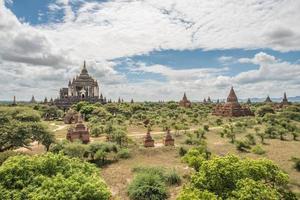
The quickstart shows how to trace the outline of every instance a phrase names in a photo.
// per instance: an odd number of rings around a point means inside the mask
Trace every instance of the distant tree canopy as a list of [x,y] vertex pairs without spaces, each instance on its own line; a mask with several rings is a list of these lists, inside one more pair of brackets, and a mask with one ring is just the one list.
[[50,144],[54,142],[54,137],[41,122],[41,119],[39,113],[29,108],[15,107],[10,108],[8,107],[0,108],[0,152],[7,150],[15,149],[20,147],[24,147],[29,148],[32,141],[37,141],[43,144],[48,151]]
[[[179,195],[178,200],[203,199],[217,199],[244,200],[250,200],[254,199],[261,200],[282,200],[280,199],[292,200],[297,199],[294,194],[289,191],[288,186],[288,175],[281,170],[272,161],[264,159],[257,160],[249,159],[241,159],[232,155],[222,157],[214,157],[209,160],[203,158],[198,160],[198,165],[192,164],[197,166],[197,172],[192,175],[191,180],[184,188]],[[191,156],[191,159],[184,158],[187,160],[196,160],[196,153],[187,153],[185,157]]]
[[59,154],[48,153],[38,156],[17,156],[11,157],[0,166],[0,200],[25,200],[29,199],[44,200],[60,200],[64,199],[89,200],[106,200],[110,199],[111,194],[105,183],[99,176],[99,170],[91,164],[82,161],[78,159],[72,159]]

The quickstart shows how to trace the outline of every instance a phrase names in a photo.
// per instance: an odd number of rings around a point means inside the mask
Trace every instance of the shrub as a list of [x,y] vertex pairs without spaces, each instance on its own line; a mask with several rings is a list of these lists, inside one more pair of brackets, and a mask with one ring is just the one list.
[[237,150],[242,151],[246,151],[251,148],[248,142],[249,141],[237,140],[236,139],[235,143]]
[[274,109],[270,106],[266,105],[267,106],[262,106],[258,108],[256,112],[258,116],[263,117],[264,117],[264,115],[268,113],[273,113],[271,114],[275,113]]
[[[288,189],[288,182],[289,178],[287,174],[281,170],[278,166],[271,161],[266,159],[260,159],[256,160],[247,158],[243,159],[233,155],[229,155],[224,157],[213,157],[212,159],[204,161],[197,172],[192,175],[191,180],[182,191],[179,198],[180,200],[197,199],[232,199],[248,200],[252,199],[265,200],[283,199],[296,200],[296,196]],[[205,196],[201,195],[205,192]]]
[[246,136],[247,142],[251,145],[255,145],[256,143],[256,142],[255,138],[253,134],[247,134]]
[[204,125],[203,127],[204,131],[209,131],[209,125]]
[[165,176],[165,182],[169,185],[176,185],[174,184],[180,185],[181,181],[181,177],[178,174],[173,168],[172,170],[166,173]]
[[162,179],[159,175],[150,173],[138,173],[134,178],[130,184],[128,188],[128,194],[130,199],[133,200],[162,200],[167,199],[168,195],[167,194],[167,189]]
[[68,156],[71,157],[83,159],[84,156],[87,151],[87,146],[83,144],[77,143],[68,143],[70,144],[66,144],[63,149],[63,153]]
[[0,165],[2,165],[8,158],[19,155],[21,155],[24,153],[12,151],[3,151],[5,152],[0,152]]
[[261,145],[257,145],[255,146],[250,150],[254,153],[260,155],[267,153],[266,152],[262,147]]
[[179,150],[179,154],[181,157],[184,156],[187,152],[187,151],[184,147],[180,147]]
[[81,160],[67,157],[60,154],[47,153],[42,155],[32,156],[15,156],[10,158],[0,166],[0,199],[6,200],[11,199],[82,199],[86,199],[109,200],[111,196],[110,192],[104,181],[99,176],[99,169],[92,165],[86,162],[82,162]]
[[131,157],[129,149],[125,148],[124,148],[120,150],[117,155],[119,157],[117,158],[127,159]]
[[296,168],[299,172],[300,170],[300,158],[293,157],[292,160],[294,163],[295,170]]

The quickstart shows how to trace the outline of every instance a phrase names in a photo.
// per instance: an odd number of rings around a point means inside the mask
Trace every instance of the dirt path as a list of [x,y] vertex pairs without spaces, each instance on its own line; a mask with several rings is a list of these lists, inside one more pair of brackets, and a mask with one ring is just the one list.
[[[140,137],[145,136],[145,133],[137,132],[131,132],[131,133],[127,135],[130,137]],[[167,133],[164,131],[155,131],[151,132],[151,135],[161,135]],[[183,130],[177,131],[180,133],[182,133],[186,131],[193,131],[198,129],[195,128],[191,128],[193,129]],[[215,126],[217,127],[211,127],[208,129],[213,130],[219,129],[222,127],[218,126]]]

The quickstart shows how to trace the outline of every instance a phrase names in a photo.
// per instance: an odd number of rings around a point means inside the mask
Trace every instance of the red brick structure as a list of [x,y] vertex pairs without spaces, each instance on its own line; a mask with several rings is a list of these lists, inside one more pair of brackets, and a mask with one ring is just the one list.
[[224,104],[218,104],[214,107],[213,112],[212,114],[214,115],[227,117],[231,117],[250,116],[254,116],[253,112],[246,106],[241,106],[238,101],[238,99],[232,86],[229,94],[227,98],[227,102]]
[[187,99],[186,94],[185,92],[184,95],[182,99],[179,103],[180,106],[183,107],[187,108],[191,107],[191,102]]
[[171,135],[170,131],[168,128],[167,133],[163,141],[163,144],[166,146],[174,146],[174,140]]
[[76,124],[75,129],[70,128],[68,131],[66,138],[68,140],[72,142],[76,140],[80,140],[85,144],[89,143],[90,140],[89,131],[82,122],[81,120]]
[[151,130],[148,130],[146,135],[144,139],[144,147],[154,147],[154,141],[151,136],[150,131]]
[[64,118],[64,123],[67,124],[78,123],[79,119],[79,114],[75,111],[70,109],[65,115]]

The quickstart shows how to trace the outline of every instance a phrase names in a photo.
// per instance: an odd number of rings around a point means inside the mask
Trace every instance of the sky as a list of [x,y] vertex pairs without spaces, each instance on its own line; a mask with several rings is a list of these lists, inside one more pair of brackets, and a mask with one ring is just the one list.
[[67,87],[68,81],[78,74],[85,60],[90,75],[99,81],[101,93],[109,99],[116,100],[120,97],[127,101],[132,98],[136,101],[180,100],[185,92],[190,100],[201,101],[209,96],[213,99],[226,98],[232,85],[239,98],[257,97],[264,98],[268,95],[272,97],[282,97],[284,91],[289,96],[300,96],[300,0],[156,0],[0,0],[0,100],[10,100],[15,96],[20,100],[30,100],[33,94],[37,100],[57,97],[60,88]]

